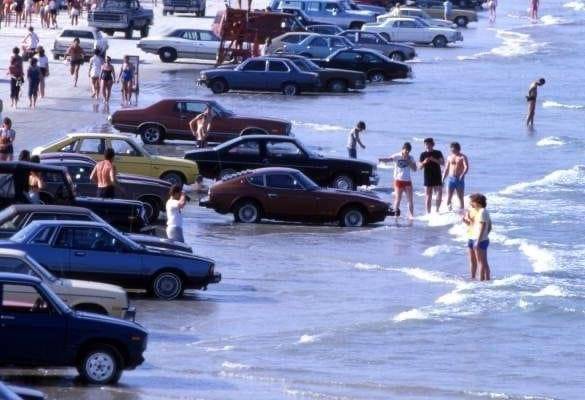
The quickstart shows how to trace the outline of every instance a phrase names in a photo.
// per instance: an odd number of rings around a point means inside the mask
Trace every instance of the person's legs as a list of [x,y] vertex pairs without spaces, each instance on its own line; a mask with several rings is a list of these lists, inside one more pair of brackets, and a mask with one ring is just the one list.
[[487,281],[491,279],[491,275],[489,267],[487,260],[487,246],[485,249],[481,244],[475,249],[480,275],[480,281]]
[[526,124],[528,127],[532,127],[534,123],[534,119],[535,111],[536,101],[529,101],[528,104],[528,112],[526,120]]
[[471,279],[474,280],[476,279],[477,271],[477,259],[475,251],[473,247],[473,241],[469,239],[468,244],[468,250],[470,267]]
[[432,204],[433,188],[432,186],[431,186],[425,186],[425,203],[427,215],[431,213]]
[[455,187],[453,183],[453,177],[449,177],[448,185],[447,189],[447,206],[450,211],[452,207],[452,199],[455,189]]
[[440,211],[440,207],[442,202],[442,194],[443,190],[442,186],[435,186],[434,189],[436,197],[436,211],[437,213]]
[[80,62],[76,62],[74,70],[74,86],[77,87],[79,71],[80,67]]
[[414,216],[413,196],[413,188],[412,186],[408,186],[403,190],[405,190],[407,197],[409,210],[410,218],[413,218]]
[[394,209],[397,213],[399,209],[400,211],[400,206],[402,195],[402,194],[404,190],[402,187],[397,187],[399,186],[395,184],[395,194]]
[[357,151],[354,147],[353,149],[349,148],[348,147],[348,152],[349,158],[356,159],[357,157]]
[[465,187],[464,180],[462,179],[460,179],[456,188],[456,191],[460,206],[461,211],[464,207],[464,195]]

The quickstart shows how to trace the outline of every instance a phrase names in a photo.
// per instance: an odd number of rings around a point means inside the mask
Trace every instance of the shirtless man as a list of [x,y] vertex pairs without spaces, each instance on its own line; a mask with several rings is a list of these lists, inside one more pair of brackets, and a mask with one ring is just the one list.
[[530,85],[526,99],[528,103],[528,113],[526,119],[526,124],[528,128],[533,128],[534,122],[535,109],[537,100],[538,91],[538,87],[545,84],[545,78],[540,78],[539,80],[535,81]]
[[450,146],[452,154],[447,158],[446,167],[443,176],[443,182],[447,181],[447,205],[450,211],[452,208],[452,198],[455,191],[459,200],[461,211],[464,207],[465,174],[466,175],[469,169],[468,158],[461,151],[460,143],[454,142]]
[[108,148],[104,153],[105,159],[97,163],[91,173],[90,178],[91,181],[97,183],[97,197],[104,198],[114,198],[115,194],[115,188],[117,184],[116,173],[117,175],[116,168],[113,162],[115,154],[112,148]]
[[213,118],[213,112],[210,107],[207,107],[202,113],[198,115],[189,122],[189,126],[192,133],[196,139],[196,147],[203,148],[206,146],[206,142],[208,134]]

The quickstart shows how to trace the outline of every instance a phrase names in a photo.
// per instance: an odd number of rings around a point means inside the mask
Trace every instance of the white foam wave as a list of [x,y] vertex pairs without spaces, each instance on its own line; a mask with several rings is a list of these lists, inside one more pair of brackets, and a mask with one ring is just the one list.
[[237,370],[242,370],[248,369],[252,368],[248,365],[239,363],[235,363],[227,361],[226,361],[222,363],[222,367],[226,369]]
[[530,296],[537,297],[569,297],[569,295],[567,291],[561,287],[557,285],[548,285],[536,293],[530,294]]
[[295,127],[301,127],[308,128],[313,130],[322,132],[339,131],[345,131],[350,129],[340,126],[327,124],[323,124],[307,122],[297,121],[293,120],[292,123]]
[[443,245],[436,245],[438,246],[433,246],[426,249],[425,250],[422,254],[423,256],[428,257],[434,257],[438,255],[439,254],[445,254],[450,253],[455,250],[455,246]]
[[438,298],[435,302],[441,304],[449,305],[461,303],[468,297],[466,295],[460,292],[460,290],[455,290],[453,291],[448,293]]
[[410,309],[412,310],[405,311],[400,313],[393,317],[393,321],[396,322],[401,322],[409,320],[424,320],[429,318],[429,314],[421,310],[417,309]]
[[503,195],[510,195],[519,193],[535,187],[558,185],[577,185],[581,186],[585,185],[585,165],[578,165],[570,169],[564,170],[558,170],[553,172],[541,179],[529,182],[522,182],[507,187],[500,191],[499,193]]
[[571,1],[569,2],[564,4],[563,7],[572,9],[576,11],[585,11],[585,2],[583,1]]
[[493,233],[489,236],[491,241],[507,246],[515,246],[528,258],[532,265],[534,271],[539,273],[543,272],[554,271],[557,267],[557,261],[553,253],[535,244],[531,243],[525,239],[519,238],[515,238],[513,239],[501,234]]
[[562,103],[550,100],[547,100],[542,103],[543,108],[559,108],[577,110],[581,110],[585,109],[585,105],[567,104]]
[[496,32],[496,37],[502,40],[502,44],[499,46],[494,48],[487,52],[482,52],[468,56],[460,56],[456,57],[461,61],[476,60],[486,56],[513,57],[524,56],[533,54],[537,52],[547,44],[545,43],[539,43],[533,40],[529,34],[522,33],[498,29]]
[[359,270],[365,270],[369,271],[376,270],[384,270],[384,268],[382,266],[375,264],[360,263],[356,263],[353,267]]
[[531,304],[525,300],[523,299],[519,299],[517,303],[517,306],[522,309],[528,309]]
[[562,146],[566,143],[560,138],[555,136],[550,136],[552,137],[547,137],[540,140],[536,143],[537,146],[542,147],[551,147]]
[[227,346],[219,347],[209,347],[204,350],[207,352],[215,352],[226,351],[230,351],[234,349],[234,346],[226,345]]
[[313,335],[303,334],[299,339],[297,343],[300,344],[304,344],[313,343],[319,340],[320,335]]
[[[437,227],[453,225],[461,222],[461,217],[458,213],[452,212],[443,212],[439,213],[432,213],[414,218],[421,221],[427,222],[429,227]],[[421,192],[421,196],[424,196],[424,192]]]
[[546,25],[556,25],[565,23],[569,22],[565,19],[560,17],[558,17],[551,15],[544,15],[539,19],[541,24]]

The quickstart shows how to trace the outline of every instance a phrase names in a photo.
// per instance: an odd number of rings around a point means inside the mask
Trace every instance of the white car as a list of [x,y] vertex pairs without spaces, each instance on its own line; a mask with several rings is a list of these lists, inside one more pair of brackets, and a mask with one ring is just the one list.
[[57,60],[61,57],[64,57],[67,50],[75,38],[80,38],[80,45],[85,53],[85,58],[89,58],[94,55],[95,49],[99,49],[102,55],[105,55],[109,45],[107,40],[100,31],[92,27],[70,27],[62,30],[56,38],[54,42],[52,51],[54,59]]
[[368,32],[375,32],[385,37],[387,40],[397,42],[410,42],[424,44],[431,44],[436,47],[446,47],[448,43],[452,43],[458,41],[463,41],[462,33],[452,28],[434,27],[422,20],[417,18],[388,18],[382,22],[378,23],[364,24],[362,30]]
[[209,59],[215,61],[220,44],[220,40],[212,31],[195,29],[176,29],[164,35],[141,39],[137,45],[138,48],[147,53],[157,54],[163,63],[173,62],[178,58]]
[[395,7],[392,11],[378,16],[377,18],[377,23],[381,23],[387,19],[392,18],[409,17],[422,19],[430,25],[436,27],[443,27],[450,28],[456,25],[451,21],[436,18],[432,18],[427,12],[421,9],[412,7],[403,7],[397,8]]

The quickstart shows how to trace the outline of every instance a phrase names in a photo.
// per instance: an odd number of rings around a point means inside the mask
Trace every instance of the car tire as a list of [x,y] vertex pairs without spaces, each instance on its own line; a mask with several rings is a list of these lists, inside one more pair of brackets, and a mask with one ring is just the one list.
[[162,208],[161,201],[157,197],[153,196],[144,196],[137,199],[144,203],[149,207],[151,211],[148,219],[149,223],[153,223],[157,221],[159,217]]
[[143,38],[148,37],[149,33],[149,25],[144,25],[140,30],[140,37]]
[[182,295],[184,290],[183,285],[183,280],[177,273],[170,271],[164,271],[157,274],[152,281],[151,290],[152,295],[163,300],[172,300]]
[[158,54],[161,61],[165,63],[169,63],[174,62],[177,58],[177,54],[176,50],[170,47],[165,47],[160,49],[159,48]]
[[348,89],[347,84],[344,80],[338,79],[336,79],[331,81],[328,85],[328,89],[332,92],[336,93],[340,93],[347,92]]
[[114,34],[114,30],[107,29],[102,31],[104,32],[104,33],[109,36],[113,36]]
[[368,74],[368,79],[373,83],[379,83],[384,81],[385,79],[385,75],[380,71],[373,71]]
[[442,35],[439,35],[435,37],[432,42],[433,46],[437,48],[443,48],[447,46],[447,41],[446,37]]
[[454,22],[457,26],[462,28],[466,28],[469,22],[467,17],[463,16],[459,16],[455,18]]
[[353,178],[348,175],[342,174],[335,176],[332,182],[332,187],[336,189],[347,190],[354,190],[355,188],[355,184]]
[[53,57],[53,59],[58,61],[60,58],[60,56],[56,54],[54,54]]
[[124,31],[124,35],[125,39],[132,39],[133,35],[133,29],[131,26],[125,30]]
[[362,27],[364,23],[363,22],[355,21],[351,23],[350,22],[349,29],[352,30],[360,30]]
[[284,95],[291,96],[295,96],[300,94],[300,90],[297,84],[290,82],[283,84],[282,88],[282,92]]
[[403,52],[398,51],[394,51],[390,53],[388,57],[392,60],[395,61],[403,62],[406,58],[406,57]]
[[349,206],[341,211],[339,219],[339,225],[345,227],[360,227],[364,226],[367,222],[366,216],[364,212],[360,207],[354,206]]
[[233,210],[234,218],[235,222],[242,223],[256,223],[260,222],[261,218],[261,210],[259,205],[255,201],[249,200],[245,200],[239,202],[235,205]]
[[171,171],[172,172],[168,172],[161,174],[160,179],[164,180],[174,185],[178,185],[182,187],[186,182],[185,183],[185,179],[181,174],[177,172]]
[[214,94],[221,94],[227,92],[229,89],[227,83],[224,79],[215,79],[210,82],[210,83],[209,87]]
[[151,125],[153,124],[141,127],[139,132],[142,140],[144,144],[149,145],[154,145],[163,143],[164,139],[164,135],[165,133],[164,128],[158,125]]
[[219,176],[220,179],[224,179],[228,176],[235,174],[236,174],[236,171],[232,169],[224,169],[220,171]]
[[78,372],[83,380],[91,384],[102,385],[116,383],[120,378],[123,370],[122,359],[119,353],[114,347],[107,345],[96,345],[87,350],[80,358],[77,367]]
[[163,10],[162,14],[163,16],[167,16],[167,11],[165,11]]

